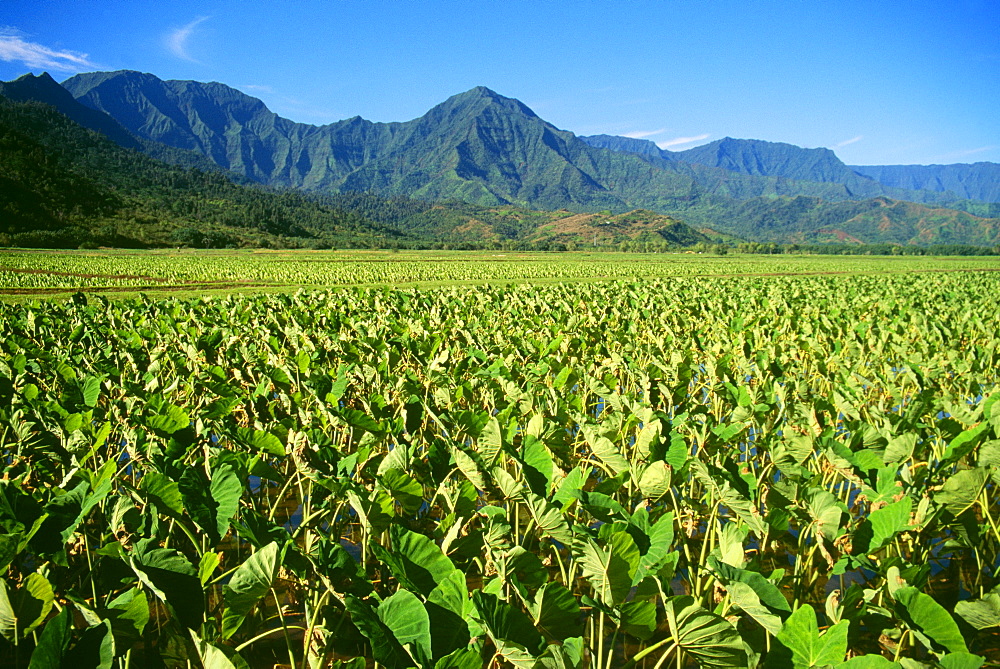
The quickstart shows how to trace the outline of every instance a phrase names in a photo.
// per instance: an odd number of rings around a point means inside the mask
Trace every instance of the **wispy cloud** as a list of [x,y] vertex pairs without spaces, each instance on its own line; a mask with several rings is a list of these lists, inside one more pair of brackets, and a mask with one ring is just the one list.
[[177,57],[190,62],[198,63],[200,62],[189,54],[187,42],[197,27],[211,17],[207,16],[200,16],[184,26],[169,31],[165,37],[165,43],[168,50]]
[[662,129],[651,131],[636,131],[624,133],[623,136],[630,138],[640,139],[661,134],[667,130],[664,128],[660,128]]
[[961,150],[938,156],[933,160],[938,161],[957,161],[972,155],[994,150],[1000,148],[1000,145],[989,145],[971,149]]
[[5,26],[0,26],[0,60],[11,62],[19,62],[32,69],[43,69],[69,73],[73,73],[87,70],[100,69],[100,67],[91,61],[88,54],[75,51],[53,49],[28,40],[26,35],[16,28]]
[[836,144],[835,144],[833,148],[839,148],[853,144],[863,139],[863,135],[859,135],[854,137],[847,140],[842,141]]
[[239,88],[251,91],[263,93],[275,93],[271,86],[266,85],[246,84]]
[[667,149],[673,147],[692,143],[704,140],[711,136],[708,132],[700,135],[687,137],[679,137],[661,142],[656,143],[662,149]]

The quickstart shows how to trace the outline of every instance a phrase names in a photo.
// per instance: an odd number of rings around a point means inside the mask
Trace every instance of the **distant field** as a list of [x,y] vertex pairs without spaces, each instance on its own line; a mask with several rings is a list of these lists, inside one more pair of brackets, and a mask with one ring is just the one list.
[[659,278],[693,276],[901,273],[919,271],[1000,270],[1000,259],[993,257],[918,257],[703,255],[679,253],[658,254],[586,253],[532,253],[417,251],[402,252],[370,251],[8,251],[0,253],[0,296],[56,295],[83,290],[111,293],[147,292],[264,291],[294,287],[321,288],[342,285],[422,285],[500,282]]

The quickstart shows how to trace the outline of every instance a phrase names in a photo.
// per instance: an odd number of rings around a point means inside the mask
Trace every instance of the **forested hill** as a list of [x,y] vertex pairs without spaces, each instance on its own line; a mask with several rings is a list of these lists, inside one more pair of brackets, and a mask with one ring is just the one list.
[[859,166],[852,166],[851,170],[893,188],[945,191],[956,193],[959,197],[988,202],[1000,202],[1000,164],[987,162],[980,162],[971,164]]
[[887,197],[928,204],[944,205],[982,215],[995,215],[1000,209],[984,203],[1000,203],[1000,165],[993,163],[919,166],[847,166],[829,148],[808,149],[785,143],[756,140],[725,138],[683,151],[670,151],[662,149],[649,140],[608,135],[581,136],[583,141],[593,146],[670,162],[693,164],[721,168],[733,173],[787,179],[802,183],[831,184],[832,188],[824,193],[798,193],[834,200],[856,200],[878,197]]
[[372,224],[359,215],[319,203],[301,194],[267,192],[259,187],[236,184],[218,170],[210,172],[170,165],[115,143],[99,133],[85,129],[49,105],[38,102],[14,102],[0,96],[0,230],[0,243],[7,245],[75,248],[83,242],[112,246],[139,247],[181,243],[196,246],[288,244],[290,239],[315,245],[345,243],[383,244],[386,239],[406,237],[398,231]]
[[[639,207],[667,213],[692,204],[708,205],[719,199],[804,195],[834,201],[884,196],[937,203],[958,199],[952,194],[893,190],[852,172],[829,152],[803,161],[801,148],[764,142],[747,145],[741,140],[725,140],[716,147],[716,156],[662,152],[659,156],[599,148],[541,119],[525,105],[481,86],[451,97],[415,120],[399,123],[375,123],[357,117],[322,126],[295,123],[270,111],[260,100],[218,82],[165,81],[146,73],[122,71],[77,74],[62,83],[80,102],[111,115],[135,135],[176,147],[198,151],[224,167],[271,186],[299,188],[317,192],[368,191],[387,196],[401,195],[430,200],[454,199],[481,205],[513,204],[542,209],[627,211]],[[741,170],[752,154],[761,167]],[[785,156],[771,159],[776,147],[784,147]]]
[[[85,129],[47,103],[14,101],[0,97],[0,245],[72,248],[82,244],[128,247],[179,245],[206,247],[236,246],[347,247],[425,246],[446,243],[459,247],[503,246],[509,244],[531,248],[560,248],[590,240],[598,224],[602,246],[623,243],[652,244],[655,249],[709,241],[680,221],[650,212],[613,216],[592,216],[585,221],[567,211],[543,212],[508,206],[492,208],[455,202],[445,205],[416,200],[355,193],[318,197],[291,191],[277,192],[233,182],[220,170],[205,171],[166,164],[136,151],[120,147],[99,133]],[[560,223],[573,218],[573,225]]]
[[[832,152],[780,145],[784,157],[769,152],[777,145],[728,140],[703,151],[702,160],[719,163],[723,154],[746,163],[755,154],[758,165],[743,172],[655,155],[638,139],[610,148],[595,147],[541,119],[524,104],[481,87],[453,96],[421,117],[404,123],[373,123],[357,117],[325,126],[298,124],[271,113],[261,101],[219,83],[163,81],[152,75],[127,72],[79,74],[65,82],[74,99],[48,76],[24,77],[3,87],[16,98],[41,101],[120,141],[82,149],[83,135],[64,145],[51,137],[73,132],[42,123],[9,122],[8,135],[16,149],[2,159],[12,164],[33,150],[48,156],[33,167],[25,160],[6,177],[12,187],[6,234],[58,244],[71,244],[75,233],[57,231],[97,221],[96,243],[149,244],[189,239],[199,245],[271,243],[321,245],[452,242],[471,243],[578,243],[588,235],[602,237],[584,218],[535,231],[572,214],[603,214],[606,220],[638,210],[662,217],[653,221],[641,213],[606,237],[611,244],[643,240],[682,245],[695,239],[685,224],[754,241],[996,245],[996,204],[964,203],[985,218],[937,205],[915,205],[880,196],[859,198],[850,184],[800,180],[764,173],[825,168],[832,179],[842,169]],[[390,223],[373,223],[348,203],[357,192],[389,202],[424,201],[413,215]],[[63,179],[80,181],[83,201],[68,201],[65,189],[46,187]],[[233,176],[262,183],[266,188],[251,188],[233,182]],[[202,169],[193,171],[151,160],[148,156]],[[32,181],[31,171],[49,170],[48,180]],[[126,153],[95,161],[113,148]],[[99,140],[63,116],[92,142]],[[319,199],[293,191],[309,191],[328,199]],[[855,174],[861,184],[879,184]],[[281,194],[267,188],[294,188]]]

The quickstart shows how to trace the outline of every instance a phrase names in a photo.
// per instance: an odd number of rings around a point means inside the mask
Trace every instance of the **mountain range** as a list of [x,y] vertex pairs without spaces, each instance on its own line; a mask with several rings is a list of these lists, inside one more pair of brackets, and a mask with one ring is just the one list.
[[808,149],[785,143],[740,139],[728,137],[686,150],[675,152],[661,149],[653,141],[610,135],[580,136],[590,145],[649,157],[716,167],[748,175],[774,176],[801,181],[843,184],[853,197],[892,196],[919,202],[937,202],[967,200],[995,203],[1000,202],[1000,164],[985,162],[970,164],[932,165],[849,166],[842,162],[831,149],[823,148]]
[[543,120],[524,104],[481,86],[452,97],[410,122],[376,123],[357,117],[322,126],[297,123],[272,113],[262,101],[223,84],[164,80],[150,74],[120,71],[77,74],[59,85],[46,75],[27,76],[0,86],[0,96],[45,102],[85,127],[100,132],[120,145],[176,165],[220,170],[268,187],[323,194],[358,193],[432,201],[457,201],[488,208],[508,207],[620,214],[637,209],[669,215],[687,223],[754,240],[806,242],[832,240],[913,244],[958,243],[993,245],[1000,241],[1000,165],[990,164],[936,166],[850,167],[831,151],[756,140],[724,139],[685,151],[664,151],[650,141],[610,136],[578,137]]

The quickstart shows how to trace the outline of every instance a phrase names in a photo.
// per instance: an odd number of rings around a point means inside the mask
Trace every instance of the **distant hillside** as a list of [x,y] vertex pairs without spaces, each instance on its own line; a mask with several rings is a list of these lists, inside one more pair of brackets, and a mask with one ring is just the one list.
[[745,174],[764,176],[774,176],[803,181],[843,184],[853,197],[870,197],[884,194],[882,186],[874,180],[860,176],[848,167],[829,149],[823,148],[807,149],[789,144],[756,140],[741,140],[726,137],[691,149],[671,153],[670,159],[716,167]]
[[980,162],[971,164],[863,166],[854,166],[850,168],[859,174],[891,187],[905,189],[952,192],[963,198],[995,203],[1000,202],[1000,163]]
[[[774,143],[727,140],[687,152],[653,154],[649,143],[631,140],[632,151],[604,150],[544,121],[522,103],[480,86],[448,99],[419,118],[401,123],[374,123],[358,117],[323,126],[296,123],[274,114],[259,100],[222,84],[161,80],[150,74],[123,71],[79,74],[62,83],[80,102],[108,113],[135,135],[180,148],[199,151],[221,166],[271,186],[299,188],[315,192],[369,191],[385,196],[401,195],[434,201],[451,199],[489,206],[508,204],[545,209],[568,208],[575,211],[650,209],[668,214],[694,198],[707,203],[713,196],[738,199],[804,195],[833,201],[879,196],[903,197],[908,191],[895,192],[853,172],[826,150],[806,150]],[[938,203],[956,197],[938,193],[920,193],[914,199]]]
[[876,197],[886,197],[929,204],[938,204],[984,216],[1000,216],[1000,208],[986,203],[1000,203],[1000,164],[978,163],[974,165],[855,167],[844,164],[831,150],[824,148],[808,149],[785,143],[726,138],[683,151],[674,152],[660,149],[653,141],[606,135],[580,137],[592,146],[644,156],[649,159],[720,168],[731,173],[791,180],[783,185],[782,195],[803,195],[834,200],[857,200]]
[[755,241],[794,243],[845,242],[871,244],[889,243],[907,245],[962,244],[991,247],[1000,244],[1000,219],[978,217],[965,212],[915,203],[896,201],[886,198],[829,203],[820,199],[800,196],[792,198],[759,198],[743,201],[733,201],[710,208],[693,209],[681,216],[685,221],[699,229],[703,227]]
[[84,242],[102,245],[134,247],[186,244],[195,246],[366,243],[405,236],[398,231],[373,225],[359,215],[325,206],[297,193],[269,193],[260,188],[235,184],[219,171],[208,172],[169,165],[131,149],[122,148],[103,135],[83,128],[50,106],[39,102],[14,102],[0,96],[0,242],[6,245],[74,248]]
[[689,246],[699,243],[710,243],[711,239],[673,217],[645,210],[637,210],[623,214],[609,215],[601,213],[593,214],[567,214],[537,228],[528,238],[534,241],[545,239],[556,242],[581,246],[633,243],[669,244],[673,246]]
[[[827,150],[808,150],[782,144],[727,139],[686,152],[665,152],[642,140],[603,137],[604,149],[544,121],[521,102],[480,87],[452,97],[416,119],[401,123],[374,123],[358,117],[323,126],[301,125],[272,113],[261,101],[222,84],[161,80],[150,74],[122,71],[76,75],[65,82],[66,89],[93,111],[108,114],[145,153],[178,163],[195,154],[212,161],[213,169],[230,170],[269,187],[307,191],[323,198],[307,198],[311,207],[328,206],[327,216],[342,216],[347,210],[332,198],[349,198],[373,211],[409,211],[390,223],[367,219],[414,240],[460,240],[465,243],[492,238],[523,241],[531,238],[535,224],[548,225],[559,210],[582,214],[606,211],[613,216],[641,210],[751,241],[788,241],[823,237],[818,231],[868,223],[871,227],[852,236],[864,241],[881,241],[888,235],[885,224],[858,217],[859,212],[886,207],[883,198],[909,194],[931,201],[932,206],[896,208],[906,217],[889,236],[904,243],[924,244],[926,236],[959,236],[961,244],[993,239],[988,217],[1000,212],[1000,205],[955,200],[951,193],[894,189],[851,171]],[[316,222],[290,230],[293,238],[318,239],[340,234]],[[50,78],[10,82],[40,88],[37,98],[58,98]],[[942,208],[944,200],[982,217],[961,217]],[[359,232],[368,210],[353,209]],[[431,208],[412,205],[418,200],[440,203]],[[640,233],[630,229],[621,239],[632,239]],[[917,231],[908,237],[898,230]]]

